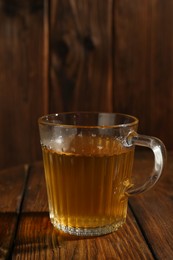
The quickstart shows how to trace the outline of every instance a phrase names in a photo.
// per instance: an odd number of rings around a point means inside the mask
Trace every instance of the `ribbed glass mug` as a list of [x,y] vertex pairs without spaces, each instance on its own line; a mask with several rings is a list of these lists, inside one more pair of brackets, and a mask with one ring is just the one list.
[[[69,113],[63,113],[47,115],[39,118],[39,126],[44,165],[50,215],[51,222],[57,228],[71,234],[86,236],[93,236],[105,234],[115,231],[126,221],[128,196],[140,193],[149,189],[157,182],[163,170],[166,156],[166,151],[163,143],[158,138],[137,134],[138,119],[129,115],[114,113],[71,112]],[[150,147],[154,154],[154,168],[148,180],[141,187],[136,187],[131,178],[135,145]]]

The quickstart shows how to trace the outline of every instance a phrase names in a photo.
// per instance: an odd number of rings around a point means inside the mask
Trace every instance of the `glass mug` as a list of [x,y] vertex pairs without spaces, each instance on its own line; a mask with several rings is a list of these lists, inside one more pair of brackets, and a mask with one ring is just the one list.
[[[39,127],[46,181],[50,216],[50,220],[55,227],[63,231],[74,235],[93,236],[106,234],[114,231],[121,227],[126,220],[128,200],[129,195],[137,194],[147,190],[153,186],[158,180],[163,170],[166,156],[166,151],[163,143],[158,138],[137,134],[138,119],[133,116],[115,113],[70,112],[68,113],[63,113],[47,115],[39,118]],[[132,182],[131,176],[134,156],[134,151],[135,145],[150,147],[154,154],[154,168],[148,180],[141,187],[136,187]]]

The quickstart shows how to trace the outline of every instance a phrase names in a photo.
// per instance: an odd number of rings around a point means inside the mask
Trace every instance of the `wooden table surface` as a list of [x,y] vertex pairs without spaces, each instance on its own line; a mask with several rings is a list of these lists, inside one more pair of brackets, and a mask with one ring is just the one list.
[[[13,168],[2,170],[0,173],[0,259],[100,259],[136,259],[134,260],[143,259],[173,259],[173,159],[173,152],[169,152],[168,155],[167,165],[163,176],[155,188],[143,194],[130,198],[129,203],[128,215],[126,224],[116,232],[111,234],[99,237],[87,238],[77,237],[63,234],[53,228],[49,220],[47,198],[42,162],[37,162],[30,165],[24,165]],[[134,173],[142,178],[149,173],[152,168],[152,155],[149,153],[137,152],[135,158]]]

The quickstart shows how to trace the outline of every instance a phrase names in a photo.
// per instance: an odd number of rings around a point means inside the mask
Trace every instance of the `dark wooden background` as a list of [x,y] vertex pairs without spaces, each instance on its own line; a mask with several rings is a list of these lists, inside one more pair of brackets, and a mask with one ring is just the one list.
[[169,150],[173,148],[173,16],[173,0],[166,1],[160,0],[80,0],[30,0],[26,1],[18,0],[0,0],[0,145],[0,168],[5,168],[14,165],[35,161],[41,159],[37,121],[38,117],[44,114],[65,111],[79,110],[120,112],[127,113],[137,116],[140,120],[139,133],[157,136],[162,139]]

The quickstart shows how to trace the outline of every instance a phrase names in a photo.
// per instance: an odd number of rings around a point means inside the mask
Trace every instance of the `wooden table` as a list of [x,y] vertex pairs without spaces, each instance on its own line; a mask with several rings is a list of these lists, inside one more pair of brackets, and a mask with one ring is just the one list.
[[[34,163],[30,165],[24,165],[0,171],[0,259],[99,259],[136,259],[134,260],[143,259],[173,259],[173,160],[173,152],[168,153],[168,161],[164,174],[159,183],[154,189],[136,197],[130,198],[127,222],[123,227],[116,232],[101,237],[85,238],[72,236],[63,234],[54,229],[49,220],[46,190],[42,162]],[[137,153],[134,168],[134,172],[140,175],[146,174],[152,169],[152,158],[151,154],[145,153]]]

